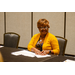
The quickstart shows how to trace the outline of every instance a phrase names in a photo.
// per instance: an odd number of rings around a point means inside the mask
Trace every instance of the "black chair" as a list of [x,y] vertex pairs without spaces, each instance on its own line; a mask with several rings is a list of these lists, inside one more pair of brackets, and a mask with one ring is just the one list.
[[7,47],[18,48],[19,41],[20,39],[20,35],[16,33],[12,32],[8,32],[4,34],[4,46]]
[[64,38],[59,36],[56,36],[57,39],[59,44],[60,51],[59,55],[62,56],[64,56],[65,52],[66,45],[67,43],[67,39]]

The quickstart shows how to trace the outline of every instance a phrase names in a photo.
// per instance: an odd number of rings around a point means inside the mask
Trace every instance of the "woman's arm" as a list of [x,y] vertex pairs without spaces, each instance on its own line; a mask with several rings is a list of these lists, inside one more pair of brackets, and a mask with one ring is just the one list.
[[58,41],[56,37],[53,37],[52,41],[51,42],[52,50],[54,54],[58,55],[60,51],[59,46],[59,45]]

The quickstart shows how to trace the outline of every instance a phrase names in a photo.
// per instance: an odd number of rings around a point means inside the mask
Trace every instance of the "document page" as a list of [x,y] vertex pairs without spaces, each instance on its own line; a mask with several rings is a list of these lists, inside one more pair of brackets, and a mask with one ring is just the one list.
[[63,62],[75,62],[74,60],[67,59]]
[[36,55],[36,54],[34,55],[38,58],[50,57],[52,56],[50,55]]
[[38,55],[32,52],[25,50],[20,51],[12,52],[11,54],[16,56],[21,55],[31,57],[35,57],[39,58],[50,57],[52,55]]
[[4,47],[5,46],[0,46],[0,48]]
[[17,52],[12,52],[11,54],[16,56],[21,55],[20,51],[15,51]]
[[4,47],[5,46],[0,46],[0,48]]
[[22,52],[21,50],[21,55],[25,56],[34,57],[35,57],[35,53],[29,51],[23,50]]
[[24,50],[20,51],[12,52],[11,54],[18,56],[19,55],[27,56],[31,57],[35,57],[35,53],[29,51]]

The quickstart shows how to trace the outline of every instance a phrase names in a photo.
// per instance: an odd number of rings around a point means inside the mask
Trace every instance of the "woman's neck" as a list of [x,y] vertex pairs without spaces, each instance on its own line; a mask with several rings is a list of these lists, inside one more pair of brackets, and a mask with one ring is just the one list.
[[41,38],[45,38],[46,34],[41,34],[40,36]]

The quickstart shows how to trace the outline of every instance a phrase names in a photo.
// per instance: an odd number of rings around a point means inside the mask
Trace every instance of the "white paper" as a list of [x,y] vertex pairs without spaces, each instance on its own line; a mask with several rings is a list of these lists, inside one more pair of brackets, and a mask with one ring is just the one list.
[[74,60],[67,59],[63,62],[75,62]]
[[31,57],[35,57],[39,58],[50,57],[52,55],[38,55],[32,52],[25,50],[21,50],[23,51],[18,51],[10,53],[13,55],[17,55],[15,56],[21,55]]
[[29,51],[24,50],[20,51],[12,52],[11,54],[18,56],[19,55],[27,56],[31,57],[35,57],[35,54]]
[[34,55],[38,58],[42,58],[47,57],[51,57],[51,55]]
[[5,46],[0,46],[0,48],[4,47]]
[[18,51],[17,52],[13,52],[10,54],[15,55],[17,56],[22,54]]
[[28,51],[24,50],[20,52],[22,56],[23,55],[24,56],[35,57],[35,53]]

